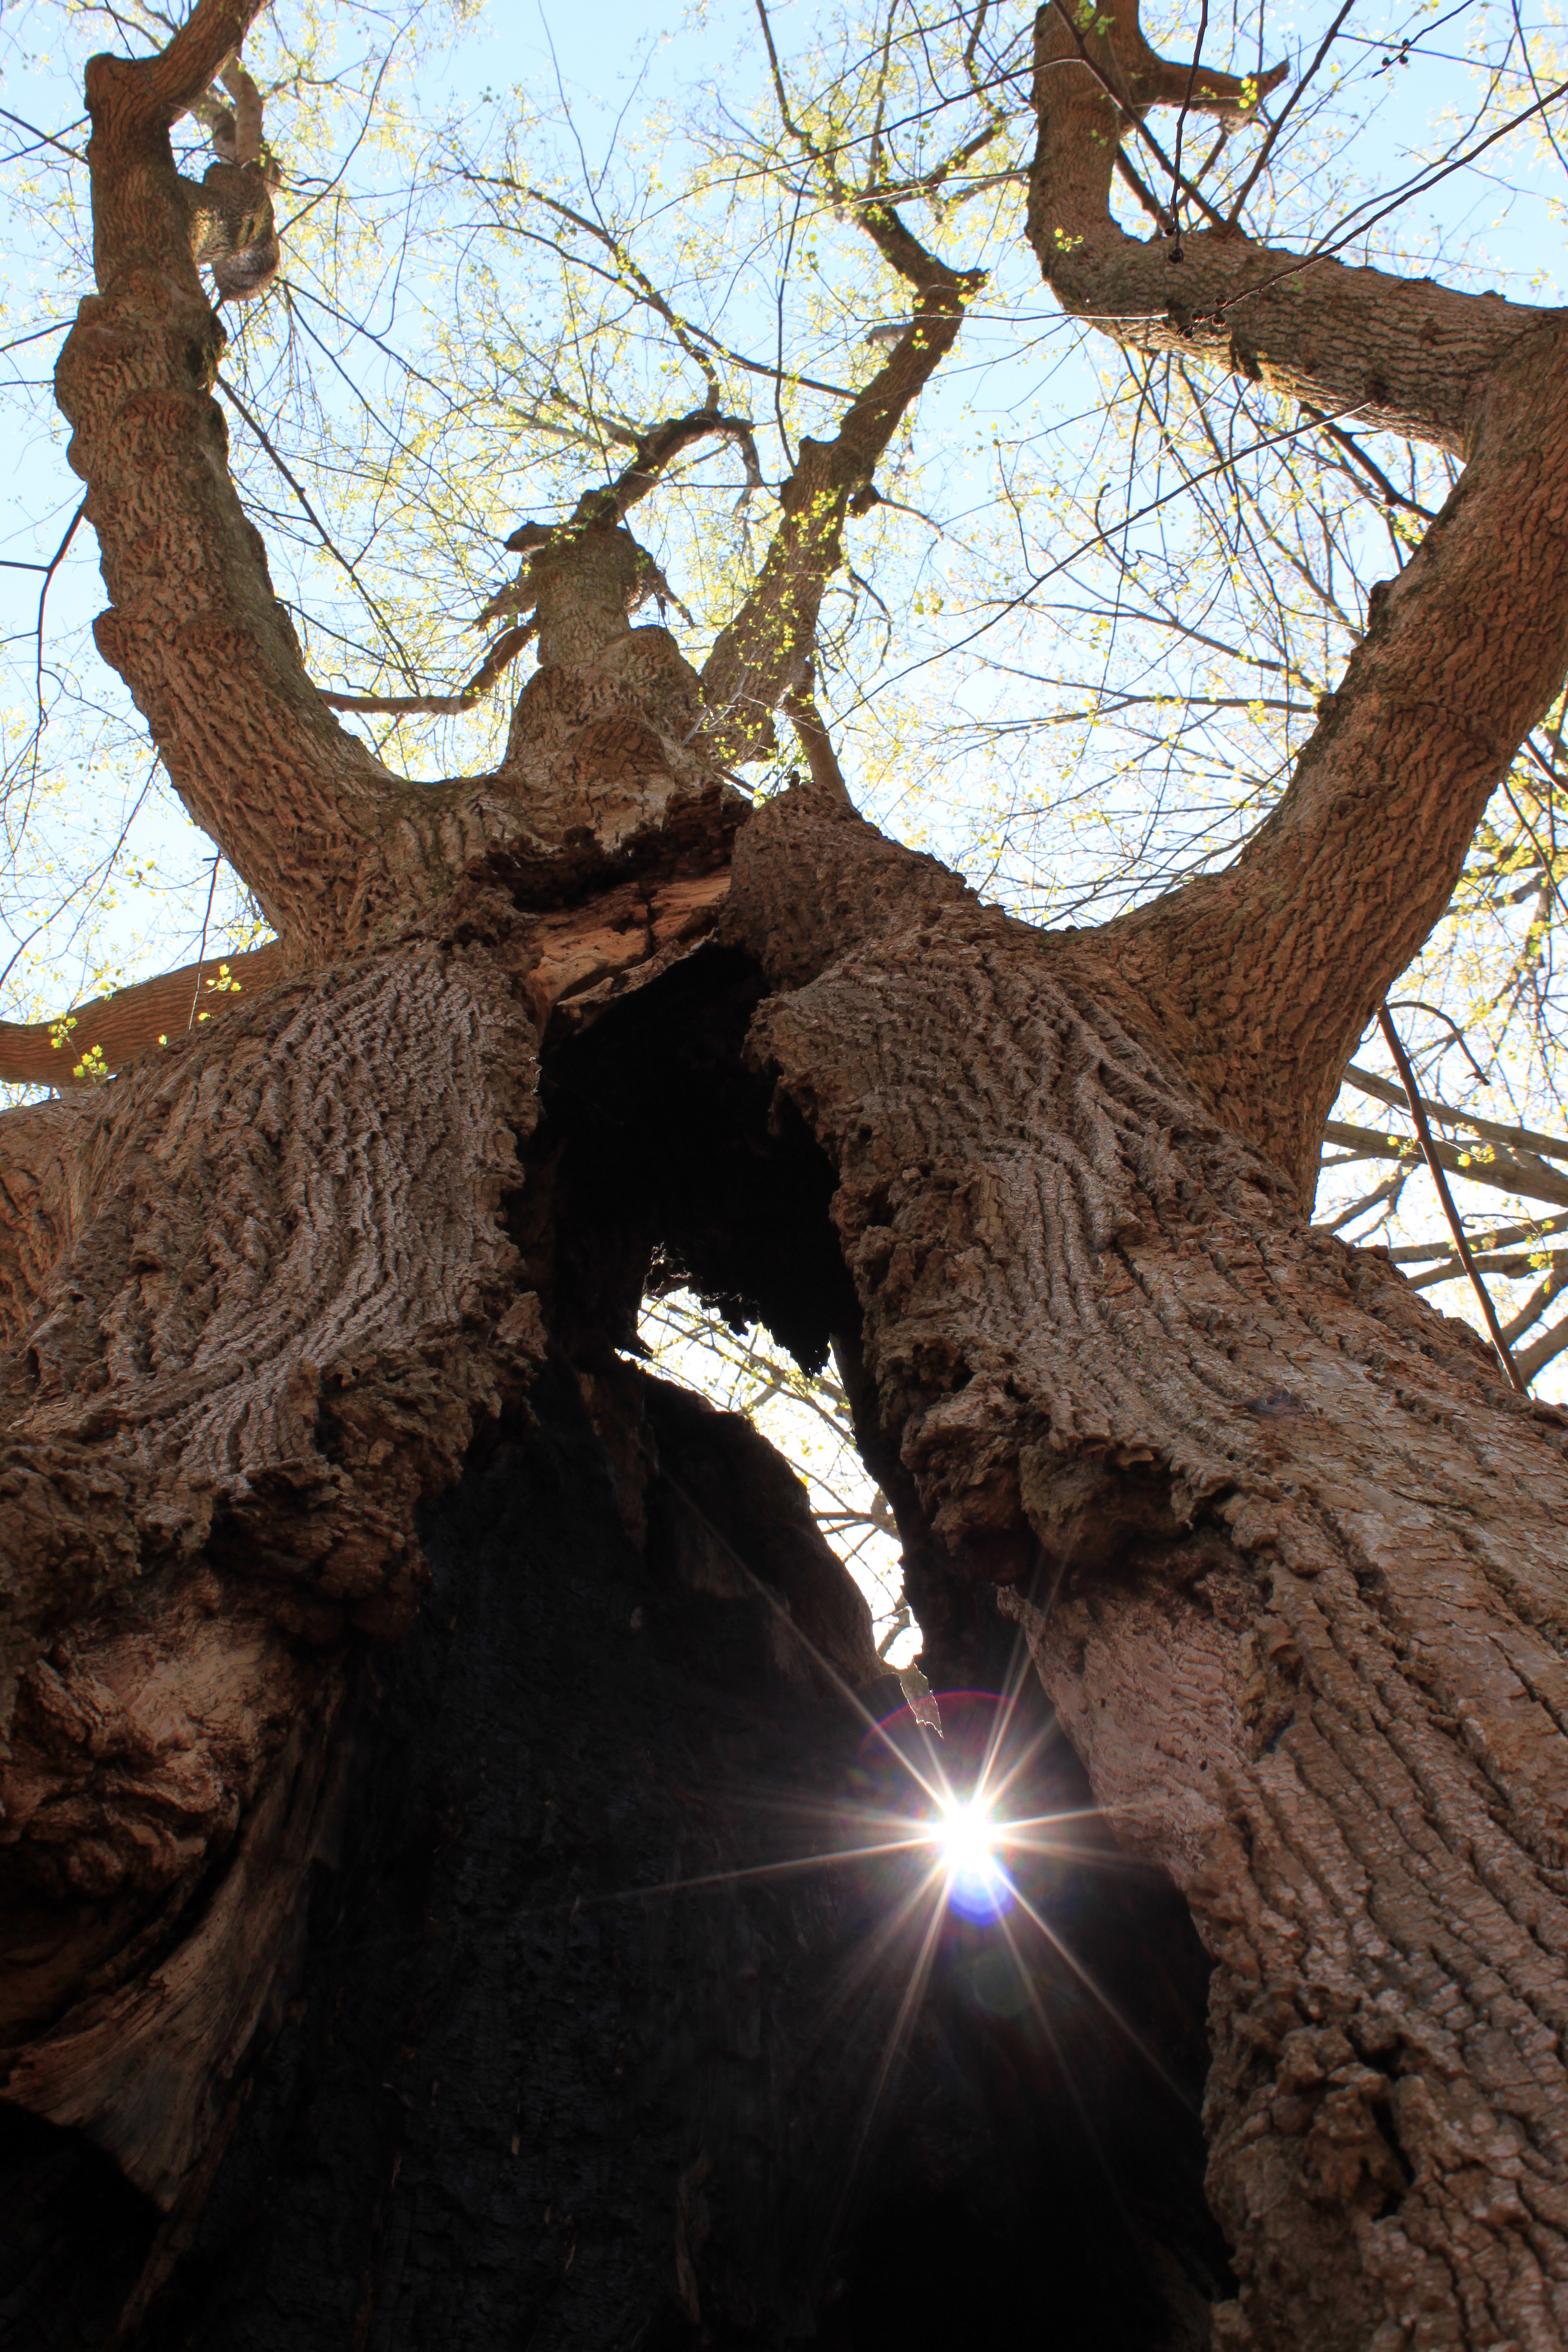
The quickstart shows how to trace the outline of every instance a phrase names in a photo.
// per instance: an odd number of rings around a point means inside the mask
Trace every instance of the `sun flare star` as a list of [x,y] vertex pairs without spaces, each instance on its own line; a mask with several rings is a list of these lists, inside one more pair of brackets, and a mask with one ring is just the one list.
[[996,1833],[986,1809],[976,1801],[952,1807],[946,1811],[938,1831],[938,1842],[948,1866],[954,1871],[975,1874],[994,1865],[994,1849]]
[[945,1805],[933,1832],[938,1853],[946,1873],[947,1900],[951,1906],[973,1920],[994,1918],[1011,1906],[1016,1893],[997,1849],[1003,1839],[1003,1831],[991,1818],[989,1807],[977,1798]]

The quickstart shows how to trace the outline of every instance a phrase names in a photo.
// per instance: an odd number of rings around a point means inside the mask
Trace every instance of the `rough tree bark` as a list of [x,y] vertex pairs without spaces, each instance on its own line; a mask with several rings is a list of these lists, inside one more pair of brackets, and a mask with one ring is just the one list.
[[[1127,117],[1192,80],[1148,58],[1129,9],[1088,36],[1043,10],[1034,235],[1062,299],[1144,341],[1173,341],[1467,450],[1461,486],[1377,613],[1276,814],[1229,872],[1095,933],[1035,932],[858,820],[830,771],[753,813],[726,773],[767,711],[808,701],[815,609],[847,507],[960,321],[966,281],[907,251],[918,317],[835,444],[805,454],[757,587],[699,681],[665,629],[637,628],[636,467],[528,555],[542,651],[495,776],[422,786],[392,776],[337,725],[311,685],[229,480],[210,384],[222,334],[201,289],[166,127],[245,31],[247,0],[205,0],[161,59],[89,68],[98,274],[58,372],[110,600],[100,628],[182,793],[277,922],[276,967],[174,1035],[161,997],[92,1017],[122,1076],[0,1122],[5,1754],[0,2143],[19,2231],[0,2290],[11,2342],[270,2347],[891,2343],[923,2326],[1034,2328],[1046,2304],[1070,2341],[1342,2349],[1568,2342],[1566,1423],[1504,1390],[1480,1342],[1307,1221],[1318,1129],[1364,1019],[1446,901],[1486,795],[1568,664],[1568,461],[1560,320],[1205,240],[1138,247],[1109,222],[1109,169]],[[849,1832],[845,1794],[875,1770],[845,1693],[885,1700],[860,1602],[762,1441],[625,1362],[653,1260],[847,1370],[861,1445],[896,1507],[933,1681],[996,1678],[1020,1634],[1066,1739],[1034,1768],[1040,1806],[1097,1801],[1131,1871],[1064,1865],[1050,1897],[1131,2039],[1042,1950],[1026,2015],[979,1996],[981,1959],[951,1922],[912,2021],[898,1890],[872,1866],[764,1874]],[[865,2140],[879,2053],[897,2032],[904,2054]],[[1206,74],[1194,102],[1234,110],[1247,94]]]

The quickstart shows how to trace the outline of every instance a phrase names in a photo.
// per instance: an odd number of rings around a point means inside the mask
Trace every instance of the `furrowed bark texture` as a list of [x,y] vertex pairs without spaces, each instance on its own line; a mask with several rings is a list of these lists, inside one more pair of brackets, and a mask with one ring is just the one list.
[[[422,1490],[456,1473],[473,1424],[526,1370],[538,1328],[510,1290],[515,1255],[496,1219],[528,1098],[519,1034],[496,1017],[483,961],[415,946],[314,984],[282,988],[161,1068],[116,1085],[77,1112],[60,1251],[44,1281],[30,1265],[26,1329],[5,1369],[7,1443],[0,1488],[5,1593],[4,1847],[9,1876],[6,2038],[27,2040],[6,2095],[58,2120],[89,2121],[138,2185],[165,2195],[205,2136],[209,2076],[225,2063],[230,1996],[243,2042],[278,1921],[267,1895],[244,1897],[247,1870],[287,1883],[300,1866],[349,1629],[390,1633],[408,1622],[418,1581],[412,1511]],[[179,1963],[149,1980],[131,1966],[205,1887],[210,1863],[238,1837],[223,1903],[207,1902]]]
[[[299,1966],[305,1893],[335,1850],[331,1726],[353,1699],[360,1645],[400,1633],[417,1594],[413,1504],[451,1477],[475,1428],[525,1405],[552,1327],[577,1360],[631,1541],[689,1589],[749,1607],[770,1581],[774,1665],[799,1671],[801,1629],[851,1682],[870,1666],[827,1584],[756,1548],[757,1470],[704,1465],[680,1408],[639,1404],[607,1353],[662,1230],[697,1282],[782,1316],[808,1279],[856,1361],[862,1442],[897,1505],[931,1661],[988,1674],[984,1598],[999,1590],[1123,1844],[1181,1889],[1211,1958],[1210,2190],[1239,2283],[1218,2324],[1234,2344],[1384,2348],[1411,2312],[1434,2344],[1552,2343],[1565,2328],[1563,1949],[1564,1512],[1561,1418],[1508,1398],[1474,1337],[1418,1304],[1389,1267],[1311,1235],[1284,1171],[1216,1118],[1131,993],[1107,941],[1036,934],[979,907],[954,878],[803,789],[743,827],[728,896],[718,875],[531,918],[477,893],[457,948],[412,941],[256,999],[158,1067],[24,1122],[42,1200],[17,1245],[30,1312],[15,1369],[11,1478],[17,1693],[8,1782],[10,2102],[84,2131],[184,2231]],[[804,1181],[792,1121],[816,1140],[854,1295],[840,1294],[774,1207]],[[521,1045],[553,1020],[541,1127]],[[697,1129],[689,1162],[648,1119],[663,1095]]]
[[407,1628],[422,1580],[414,1510],[457,1475],[475,1429],[525,1390],[542,1357],[543,1322],[501,1213],[534,1118],[532,1041],[556,1003],[602,992],[703,929],[716,884],[700,879],[624,887],[583,917],[520,923],[501,898],[476,895],[463,948],[414,940],[250,1000],[139,1074],[86,1097],[6,1115],[5,1453],[0,1479],[4,1768],[0,1859],[8,1891],[1,2024],[8,2098],[56,2121],[80,2123],[155,2200],[173,2200],[213,2129],[215,2086],[250,2036],[279,1965],[312,1851],[349,1651]]
[[758,1014],[752,1044],[837,1167],[835,1217],[862,1302],[871,1455],[948,1551],[999,1583],[1119,1836],[1182,1886],[1213,1959],[1210,2196],[1232,2242],[1241,2295],[1220,2316],[1223,2340],[1264,2347],[1394,2345],[1410,2320],[1431,2343],[1556,2345],[1568,2332],[1568,1995],[1560,1959],[1568,1939],[1563,1416],[1510,1398],[1475,1335],[1416,1305],[1391,1267],[1307,1230],[1292,1189],[1268,1158],[1220,1125],[1125,992],[1109,940],[1033,935],[973,904],[944,873],[800,794],[742,834],[725,935],[752,944],[779,992]]
[[[142,1005],[82,1009],[81,1037],[133,1053],[115,1083],[0,1119],[0,2172],[18,2186],[29,2251],[0,2284],[16,2327],[108,2346],[642,2347],[817,2340],[842,2352],[976,2318],[963,2286],[993,2263],[984,2334],[1037,2329],[1042,2212],[1063,2224],[1046,2258],[1086,2348],[1201,2346],[1301,2352],[1568,2343],[1568,1581],[1563,1417],[1503,1391],[1478,1339],[1304,1222],[1318,1124],[1367,1013],[1442,906],[1487,793],[1568,662],[1568,473],[1562,322],[1345,273],[1185,236],[1180,264],[1109,226],[1110,144],[1126,117],[1184,94],[1121,13],[1064,52],[1045,12],[1034,228],[1047,276],[1133,341],[1170,338],[1471,455],[1464,482],[1372,622],[1274,819],[1232,870],[1095,935],[1032,933],[853,816],[836,771],[748,815],[713,763],[781,702],[810,714],[810,634],[844,520],[969,293],[884,215],[867,222],[917,295],[916,320],[831,444],[805,447],[763,575],[699,682],[667,631],[629,625],[651,577],[611,491],[525,549],[542,655],[495,776],[418,789],[393,777],[321,708],[227,476],[212,387],[221,337],[195,273],[207,218],[174,173],[166,128],[244,30],[245,10],[203,0],[162,60],[90,70],[98,278],[58,370],[112,605],[100,627],[183,794],[279,929],[259,984],[142,1061]],[[680,1277],[816,1361],[834,1345],[865,1452],[893,1503],[936,1676],[983,1683],[1016,1630],[1132,1869],[1117,1893],[1053,1883],[1083,1929],[1082,1971],[1042,1954],[1001,2025],[984,1958],[939,1916],[922,1995],[895,1881],[761,1882],[875,1777],[841,1703],[878,1685],[866,1612],[761,1441],[627,1367],[642,1289]],[[1207,2189],[1230,2259],[1192,2210],[1191,2048],[1207,1979]],[[882,2206],[855,2165],[889,2034]],[[1151,268],[1200,287],[1199,314],[1148,295]],[[1110,2061],[1128,2024],[1169,2080]],[[1194,101],[1236,114],[1251,98],[1220,75]],[[661,1907],[689,1878],[718,1881],[707,1910]]]
[[[290,1858],[273,1874],[291,1885],[305,1864],[310,1792],[284,1805],[286,1743],[319,1775],[330,1741],[305,1739],[299,1723],[335,1706],[345,1643],[406,1627],[420,1581],[414,1507],[457,1474],[475,1426],[528,1383],[542,1348],[542,1322],[500,1213],[534,1113],[531,1043],[556,1000],[601,989],[704,924],[713,884],[631,887],[598,905],[594,921],[519,923],[479,897],[466,949],[414,941],[265,995],[147,1070],[85,1099],[7,1115],[6,1450],[0,1485],[5,1593],[4,1717],[9,1738],[0,1845],[15,1892],[5,2030],[27,2051],[10,2071],[6,2095],[47,2116],[91,2122],[133,2180],[163,2196],[201,2143],[216,2032],[211,2016],[188,2083],[168,2053],[150,2114],[147,2047],[163,2049],[170,2011],[156,1986],[119,1981],[190,1903],[240,1827],[272,1806]],[[196,1955],[193,1999],[210,2000],[227,1958]],[[241,1944],[258,1940],[258,1919],[237,1902],[229,1927]],[[505,949],[477,936],[488,910]]]

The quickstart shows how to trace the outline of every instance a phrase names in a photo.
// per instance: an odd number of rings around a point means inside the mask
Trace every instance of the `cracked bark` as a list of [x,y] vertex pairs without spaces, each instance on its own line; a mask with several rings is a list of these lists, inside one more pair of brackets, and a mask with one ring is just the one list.
[[[1237,2347],[1552,2346],[1568,2339],[1565,1423],[1507,1394],[1476,1337],[1306,1222],[1316,1126],[1363,1019],[1452,887],[1480,801],[1568,655],[1558,323],[1458,310],[1444,367],[1389,314],[1388,412],[1469,436],[1465,479],[1370,628],[1276,815],[1230,872],[1093,934],[1033,932],[856,818],[830,773],[750,814],[715,767],[740,692],[787,708],[847,499],[873,460],[890,378],[781,532],[706,697],[668,632],[629,625],[643,572],[617,508],[531,555],[542,648],[496,777],[421,787],[387,775],[320,708],[226,472],[207,384],[220,339],[196,280],[162,127],[245,28],[206,0],[161,63],[92,75],[100,282],[60,363],[112,605],[102,630],[189,804],[276,919],[281,943],[216,1018],[153,1051],[167,983],[79,1020],[123,1076],[0,1120],[4,1622],[0,2150],[26,2236],[0,2302],[16,2341],[263,2347],[821,2341],[854,2352],[944,2313],[1034,2326],[1043,2244],[1072,2341],[1178,2345]],[[651,1265],[843,1362],[862,1445],[897,1510],[933,1682],[994,1677],[1017,1631],[1079,1761],[1056,1750],[1054,1801],[1097,1800],[1133,1869],[1058,1892],[1171,2092],[1041,1963],[1047,2039],[969,2000],[973,1957],[950,1936],[871,2152],[847,2179],[895,1977],[862,1960],[888,1907],[872,1881],[753,1878],[866,1768],[831,1679],[879,1694],[863,1609],[761,1442],[622,1361]],[[1078,56],[1047,73],[1037,219],[1057,225],[1074,140],[1052,108],[1108,103]],[[1206,1985],[1208,2195],[1229,2253],[1196,2205],[1199,2141],[1180,2103],[1199,2072]],[[717,1875],[719,1892],[661,1908],[655,1884]],[[1107,284],[1150,257],[1100,231]]]

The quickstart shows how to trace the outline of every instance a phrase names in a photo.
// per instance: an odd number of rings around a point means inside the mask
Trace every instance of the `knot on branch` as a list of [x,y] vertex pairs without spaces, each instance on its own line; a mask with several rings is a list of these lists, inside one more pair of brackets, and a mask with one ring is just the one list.
[[535,614],[541,667],[594,666],[612,645],[630,635],[630,617],[650,600],[658,601],[661,614],[671,603],[689,619],[652,556],[614,516],[614,509],[554,531],[529,522],[511,534],[505,545],[525,556],[515,581],[489,602],[478,618],[480,626],[500,616]]
[[209,167],[200,184],[181,181],[190,223],[192,257],[197,264],[210,267],[217,293],[226,300],[246,301],[261,293],[276,276],[282,257],[272,209],[272,184],[262,165],[216,163]]
[[264,102],[258,88],[234,52],[223,61],[216,82],[192,102],[188,111],[207,129],[216,161],[207,170],[200,185],[182,179],[181,187],[190,222],[193,258],[210,268],[220,298],[237,302],[254,299],[273,280],[280,263],[280,247],[273,216],[272,195],[282,176],[264,141]]

